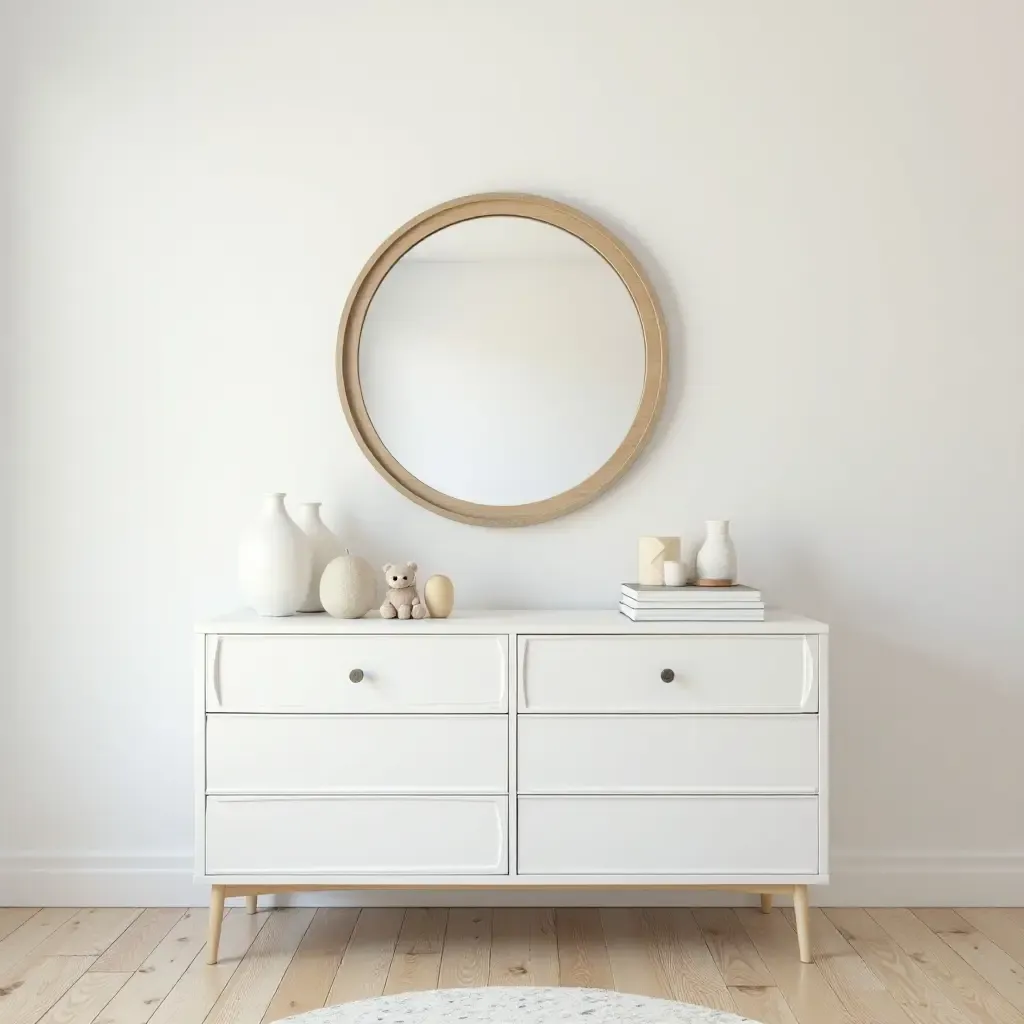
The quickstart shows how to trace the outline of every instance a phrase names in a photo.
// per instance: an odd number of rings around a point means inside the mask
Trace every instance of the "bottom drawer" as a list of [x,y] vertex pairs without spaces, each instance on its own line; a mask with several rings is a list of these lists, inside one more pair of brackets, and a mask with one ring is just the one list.
[[206,872],[212,874],[507,874],[507,797],[373,797],[208,797],[206,819]]
[[518,802],[518,870],[520,874],[680,875],[685,874],[816,874],[818,869],[818,801],[816,797],[612,796],[539,797],[522,797]]

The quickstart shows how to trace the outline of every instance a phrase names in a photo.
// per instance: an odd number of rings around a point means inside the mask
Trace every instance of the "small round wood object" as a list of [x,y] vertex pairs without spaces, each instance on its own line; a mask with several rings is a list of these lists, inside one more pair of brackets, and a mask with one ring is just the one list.
[[731,587],[736,585],[734,581],[728,580],[698,579],[694,582],[696,586],[705,587]]
[[429,578],[424,587],[424,601],[431,618],[448,618],[453,608],[455,596],[454,586],[451,580],[443,575],[434,575]]

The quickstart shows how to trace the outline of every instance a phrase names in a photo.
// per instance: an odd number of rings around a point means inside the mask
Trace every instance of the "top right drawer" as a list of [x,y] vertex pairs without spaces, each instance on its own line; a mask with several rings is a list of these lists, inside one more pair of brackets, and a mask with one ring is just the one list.
[[818,641],[816,636],[790,635],[698,635],[676,636],[545,635],[519,638],[519,710],[523,712],[566,713],[580,712],[755,713],[815,713],[818,708]]

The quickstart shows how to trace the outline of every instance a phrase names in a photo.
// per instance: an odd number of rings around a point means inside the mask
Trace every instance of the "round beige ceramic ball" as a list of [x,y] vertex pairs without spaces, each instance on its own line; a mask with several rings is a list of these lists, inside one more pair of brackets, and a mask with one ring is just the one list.
[[353,619],[363,617],[376,603],[376,574],[366,560],[358,556],[347,554],[334,559],[326,566],[320,581],[320,598],[325,611],[333,617]]
[[424,600],[431,618],[447,618],[453,609],[455,592],[452,581],[444,575],[434,575],[429,578],[424,587]]

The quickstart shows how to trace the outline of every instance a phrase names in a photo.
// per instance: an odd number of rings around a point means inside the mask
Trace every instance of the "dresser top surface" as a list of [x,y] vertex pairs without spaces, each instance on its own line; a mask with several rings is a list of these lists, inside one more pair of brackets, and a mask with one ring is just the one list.
[[824,634],[828,632],[827,624],[787,611],[766,609],[764,621],[634,622],[615,610],[459,610],[447,619],[383,620],[375,612],[362,619],[335,619],[323,613],[302,614],[286,617],[261,617],[247,609],[197,623],[195,632],[209,634],[327,634],[350,635],[385,634],[413,635],[472,634],[580,634],[679,635]]

